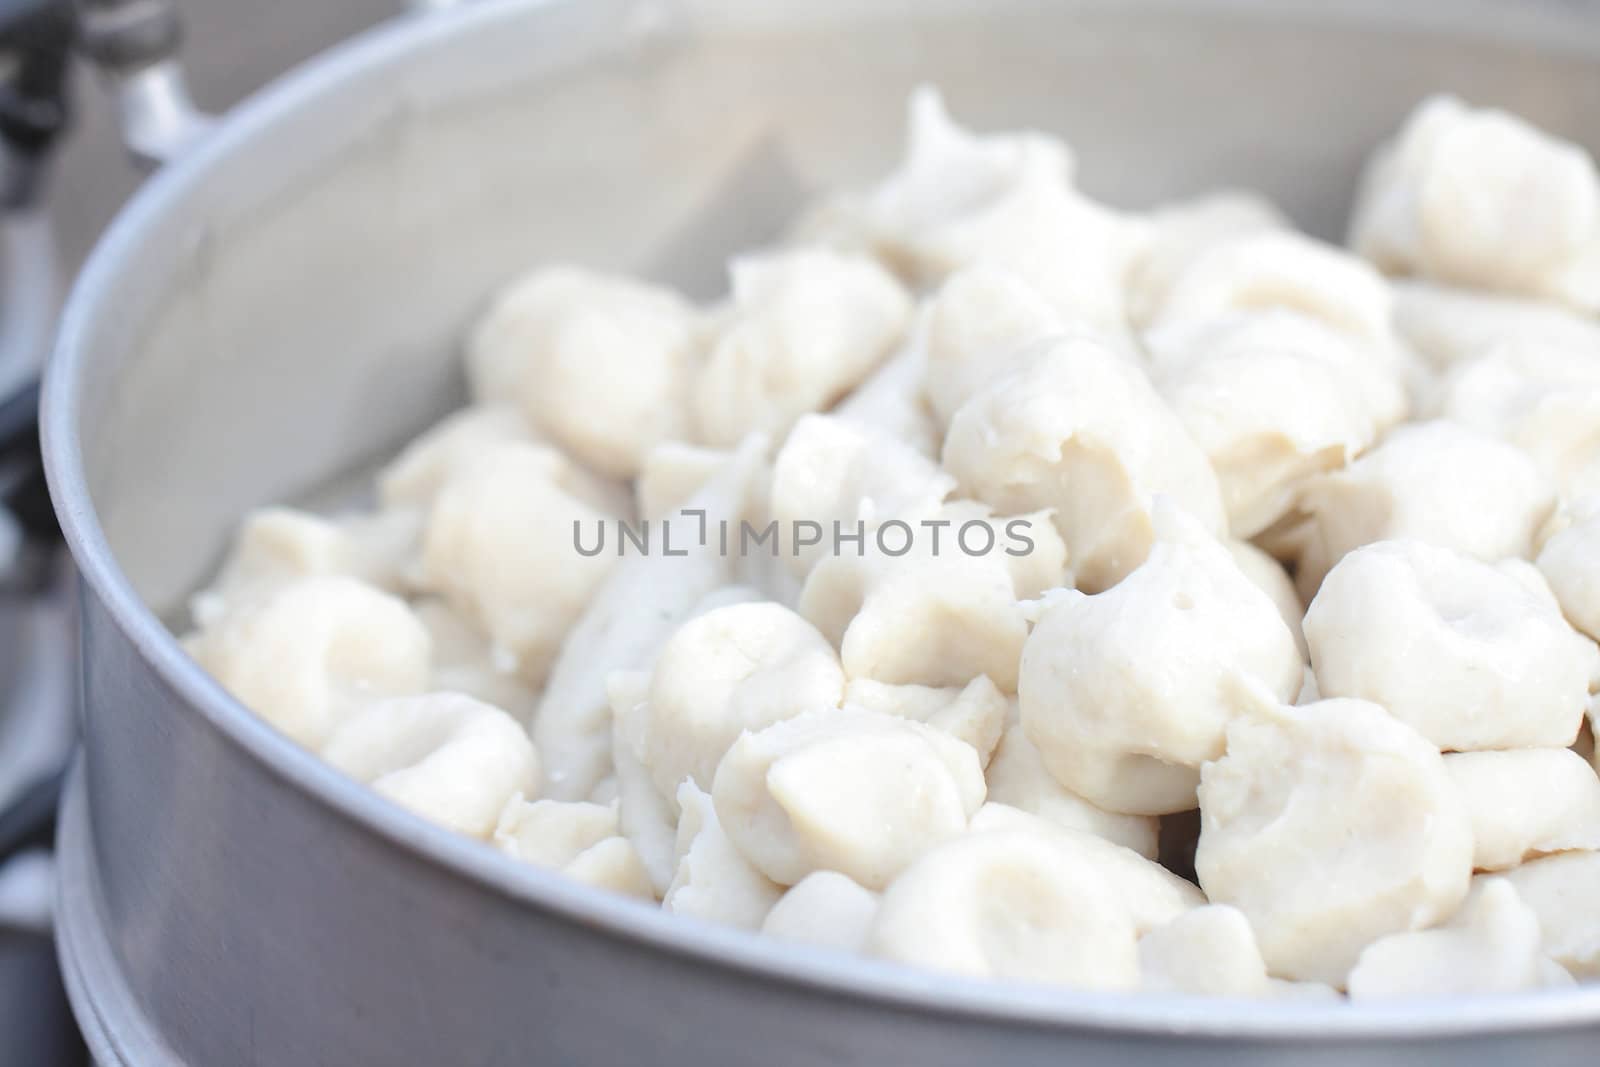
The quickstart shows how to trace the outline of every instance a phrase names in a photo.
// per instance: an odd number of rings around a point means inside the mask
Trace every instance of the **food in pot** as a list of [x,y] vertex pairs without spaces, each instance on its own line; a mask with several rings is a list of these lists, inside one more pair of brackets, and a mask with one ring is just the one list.
[[234,695],[302,746],[411,811],[576,882],[788,941],[968,976],[1197,995],[1332,999],[1529,990],[1600,978],[1600,784],[1590,736],[1600,669],[1600,226],[1600,180],[1588,155],[1509,116],[1442,97],[1425,103],[1368,169],[1347,250],[1298,234],[1262,197],[1222,192],[1136,214],[1100,206],[1074,187],[1072,151],[1045,133],[968,133],[919,90],[904,162],[873,189],[823,199],[776,245],[734,259],[726,298],[702,308],[662,285],[568,266],[540,267],[496,296],[465,342],[473,405],[426,431],[378,474],[374,508],[331,518],[273,506],[248,517],[217,580],[194,599],[188,649]]
[[1434,928],[1390,935],[1368,945],[1349,974],[1348,989],[1353,1001],[1397,996],[1503,992],[1572,984],[1571,975],[1541,952],[1539,918],[1522,900],[1511,883],[1499,878],[1488,878],[1477,883],[1466,901],[1448,921]]
[[1600,671],[1600,651],[1566,622],[1538,571],[1518,559],[1491,565],[1445,547],[1414,540],[1381,541],[1350,552],[1328,574],[1305,616],[1305,631],[1319,690],[1326,697],[1353,697],[1374,701],[1445,751],[1562,747],[1578,736],[1590,687]]
[[1196,873],[1211,902],[1233,905],[1247,916],[1272,974],[1293,979],[1341,985],[1365,945],[1388,934],[1429,926],[1451,916],[1466,895],[1472,874],[1473,838],[1467,807],[1436,746],[1376,703],[1346,698],[1323,699],[1301,706],[1284,706],[1263,692],[1251,707],[1244,693],[1235,702],[1250,708],[1228,724],[1225,754],[1202,766],[1199,789],[1202,828],[1195,858]]
[[1539,298],[1590,314],[1600,309],[1600,188],[1593,159],[1579,147],[1547,135],[1512,115],[1492,109],[1477,110],[1450,96],[1428,99],[1414,112],[1393,142],[1380,150],[1370,162],[1352,224],[1351,243],[1355,250],[1389,273],[1413,274],[1454,285]]

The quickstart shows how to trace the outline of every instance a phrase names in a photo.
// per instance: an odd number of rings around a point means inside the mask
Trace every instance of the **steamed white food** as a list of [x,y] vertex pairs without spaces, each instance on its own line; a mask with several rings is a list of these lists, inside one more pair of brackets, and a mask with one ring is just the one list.
[[891,685],[868,679],[851,680],[845,688],[844,703],[854,707],[919,721],[940,729],[971,746],[986,767],[990,764],[1012,711],[1012,700],[986,676],[980,675],[964,686]]
[[1233,536],[1247,539],[1269,529],[1292,513],[1313,476],[1340,470],[1372,445],[1403,408],[1400,378],[1356,339],[1298,311],[1271,308],[1242,314],[1236,313],[1146,334],[1158,388],[1213,465]]
[[1373,346],[1387,346],[1391,338],[1391,294],[1383,279],[1371,266],[1349,253],[1287,230],[1267,229],[1214,243],[1197,256],[1178,274],[1155,310],[1149,329],[1155,332],[1276,308],[1294,310]]
[[469,405],[425,430],[378,470],[358,506],[326,515],[275,505],[245,516],[213,581],[190,600],[186,650],[265,723],[404,811],[480,841],[534,888],[625,895],[641,906],[766,936],[777,952],[850,954],[955,975],[1092,991],[1329,1002],[1538,991],[1600,976],[1600,423],[1600,185],[1589,154],[1512,116],[1445,97],[1427,100],[1375,156],[1358,196],[1349,249],[1304,235],[1263,196],[1225,189],[1131,213],[1099,203],[1077,186],[1073,151],[1049,131],[971,132],[928,87],[912,94],[904,157],[876,184],[824,193],[775,243],[730,256],[724,293],[699,303],[660,280],[541,262],[488,297],[463,341]]
[[1134,261],[1129,280],[1128,302],[1129,318],[1136,327],[1144,329],[1166,301],[1168,293],[1193,262],[1220,244],[1251,235],[1290,228],[1290,223],[1266,198],[1242,191],[1222,191],[1158,206],[1148,215],[1149,232]]
[[[946,427],[963,404],[1018,361],[1019,356],[1034,343],[1073,332],[1075,324],[1057,311],[1033,286],[1017,275],[994,264],[980,263],[961,269],[949,277],[929,301],[925,342],[926,355],[923,390],[941,426]],[[1077,329],[1092,338],[1094,334],[1081,325]]]
[[240,527],[234,544],[213,585],[190,600],[190,612],[201,626],[218,622],[251,601],[266,598],[298,579],[319,576],[345,576],[388,592],[402,592],[407,583],[407,571],[421,533],[421,516],[415,509],[394,509],[374,515],[352,515],[329,519],[291,508],[268,507],[252,513]]
[[1198,792],[1203,824],[1194,866],[1211,902],[1231,904],[1247,916],[1274,975],[1342,986],[1364,948],[1378,938],[1426,926],[1452,914],[1466,896],[1472,872],[1472,821],[1437,749],[1413,729],[1366,700],[1333,699],[1295,708],[1262,700],[1228,727],[1226,755],[1203,768]]
[[556,869],[577,881],[627,895],[653,899],[651,881],[633,844],[620,835],[617,808],[615,803],[565,802],[548,799],[529,801],[518,793],[504,806],[494,830],[493,841],[497,848],[512,856],[538,866]]
[[1595,360],[1596,349],[1589,343],[1547,343],[1532,335],[1502,342],[1478,358],[1457,365],[1437,381],[1434,403],[1440,414],[1495,437],[1525,452],[1566,500],[1574,500],[1600,489],[1600,440],[1595,433],[1600,424],[1600,369]]
[[508,657],[497,653],[489,639],[440,598],[415,598],[411,603],[412,611],[430,636],[432,652],[428,691],[459,692],[504,710],[526,726],[536,711],[540,693],[517,673],[515,664]]
[[[561,456],[539,447],[511,442],[481,453],[441,488],[431,508],[422,547],[423,580],[489,636],[496,648],[515,661],[519,672],[534,686],[544,682],[566,635],[617,560],[610,554],[583,556],[573,551],[573,523],[591,526],[610,517],[561,484]],[[568,556],[560,567],[549,566],[551,556]]]
[[348,576],[315,576],[289,582],[259,600],[249,600],[188,641],[189,653],[237,698],[296,742],[313,749],[321,745],[337,725],[372,701],[421,693],[428,683],[432,652],[430,635],[405,602]]
[[1522,901],[1511,882],[1493,878],[1479,881],[1458,913],[1442,926],[1422,931],[1394,934],[1374,942],[1363,951],[1348,980],[1350,996],[1355,1000],[1410,996],[1434,996],[1446,993],[1476,994],[1518,991],[1571,981],[1568,975],[1541,953],[1538,916]]
[[1544,133],[1515,116],[1493,108],[1473,109],[1452,96],[1436,96],[1422,103],[1393,142],[1376,153],[1366,175],[1352,223],[1352,246],[1387,272],[1411,274],[1483,290],[1533,296],[1592,312],[1600,308],[1600,180],[1591,157],[1582,148]]
[[782,893],[782,888],[765,877],[737,848],[722,828],[711,796],[687,778],[678,790],[674,805],[680,812],[677,831],[678,866],[663,898],[663,906],[669,911],[754,929],[759,927]]
[[1473,830],[1475,869],[1482,871],[1507,870],[1537,856],[1575,850],[1600,849],[1600,779],[1581,755],[1567,748],[1524,748],[1445,754],[1445,765],[1466,803]]
[[770,493],[770,514],[783,528],[794,529],[796,523],[815,522],[821,529],[815,544],[796,545],[783,558],[800,578],[823,556],[830,554],[834,532],[867,535],[889,520],[919,520],[933,515],[955,488],[954,479],[932,460],[887,434],[837,416],[805,415],[795,425],[774,460]]
[[1144,935],[1139,942],[1141,984],[1146,990],[1213,996],[1266,996],[1272,982],[1247,918],[1238,909],[1225,905],[1206,905],[1187,912]]
[[844,696],[845,678],[836,653],[821,634],[801,617],[779,604],[756,602],[719,607],[684,623],[663,646],[655,661],[644,712],[644,760],[663,796],[673,797],[687,780],[709,789],[725,752],[741,735],[818,708],[838,707]]
[[[821,559],[810,571],[798,601],[797,610],[839,648],[846,677],[899,685],[962,686],[982,674],[1008,693],[1016,690],[1018,661],[1028,630],[1021,598],[1037,593],[1036,583],[1063,579],[1065,551],[1045,512],[996,521],[983,508],[948,506],[914,526],[899,519],[890,539],[873,536],[871,545]],[[964,536],[972,551],[961,548]]]
[[986,769],[988,800],[1027,812],[1067,828],[1085,831],[1132,850],[1151,860],[1157,856],[1160,822],[1155,816],[1130,815],[1104,810],[1070,790],[1052,775],[1019,721],[1006,728]]
[[624,278],[609,277],[571,268],[551,268],[520,280],[502,294],[473,332],[466,356],[475,396],[480,402],[516,404],[532,423],[581,462],[606,476],[622,478],[636,475],[644,455],[654,443],[684,437],[691,377],[699,362],[703,327],[695,311],[673,291]]
[[976,750],[942,731],[911,720],[853,709],[820,709],[741,736],[721,760],[712,789],[717,811],[732,838],[755,866],[775,882],[791,886],[815,870],[837,870],[870,889],[880,889],[922,852],[962,830],[984,799],[985,785]]
[[693,380],[691,405],[696,435],[708,444],[730,447],[754,431],[782,438],[800,415],[828,407],[864,380],[888,356],[908,326],[911,300],[890,274],[870,258],[821,250],[803,249],[734,261],[732,268],[733,305]]
[[868,953],[937,970],[975,976],[1056,983],[1091,989],[1127,989],[1137,985],[1139,969],[1136,932],[1131,915],[1110,884],[1057,848],[1047,836],[1014,829],[970,833],[934,848],[891,883],[883,895],[866,938]]
[[1139,565],[1154,538],[1150,509],[1154,494],[1168,494],[1212,533],[1222,533],[1226,523],[1215,474],[1202,451],[1139,367],[1090,337],[1064,337],[1038,343],[1017,355],[1013,367],[975,393],[952,417],[943,452],[943,464],[958,477],[959,491],[1012,515],[1048,507],[1062,536],[1079,586],[1092,593],[1111,587]]
[[1579,980],[1600,979],[1600,918],[1590,906],[1600,888],[1600,851],[1581,850],[1564,852],[1530,861],[1508,872],[1505,877],[1517,891],[1521,899],[1538,917],[1543,951]]
[[1559,526],[1544,542],[1535,562],[1560,605],[1565,616],[1574,627],[1591,638],[1600,639],[1600,495],[1587,495],[1573,502],[1569,512],[1557,518]]
[[373,702],[335,727],[320,749],[324,760],[399,804],[448,827],[485,839],[494,832],[502,810],[514,796],[538,792],[540,771],[537,754],[523,727],[502,710],[462,695],[440,693]]
[[1353,697],[1377,702],[1441,749],[1457,751],[1568,746],[1577,738],[1592,683],[1600,672],[1600,648],[1569,626],[1548,591],[1528,588],[1508,564],[1492,565],[1451,550],[1417,541],[1383,541],[1352,551],[1329,574],[1307,612],[1304,626],[1319,690],[1324,697]]
[[1008,805],[992,801],[984,804],[973,816],[969,828],[971,832],[1020,831],[1050,843],[1053,849],[1070,857],[1074,867],[1093,871],[1111,887],[1130,917],[1135,931],[1140,936],[1205,903],[1205,898],[1195,885],[1139,854],[1094,832],[1063,826]]
[[1556,506],[1555,488],[1529,455],[1518,448],[1452,421],[1439,420],[1403,425],[1346,468],[1318,476],[1303,487],[1297,507],[1307,516],[1298,551],[1299,583],[1303,596],[1312,597],[1323,576],[1351,550],[1377,541],[1411,539],[1447,548],[1490,562],[1530,555],[1537,532]]
[[1228,550],[1193,519],[1159,498],[1154,511],[1154,545],[1145,561],[1117,585],[1090,597],[1070,590],[1048,600],[1023,650],[1018,692],[1023,729],[1052,775],[1065,787],[1104,809],[1136,815],[1160,815],[1194,808],[1201,764],[1224,755],[1224,736],[1236,709],[1233,681],[1241,675],[1261,680],[1279,699],[1291,699],[1302,681],[1302,663],[1293,636],[1270,598],[1239,570]]
[[[696,539],[700,522],[738,524],[749,513],[755,485],[762,478],[764,442],[756,436],[732,453],[691,497],[685,508],[656,528],[658,553],[619,555],[615,574],[593,595],[565,640],[551,670],[532,729],[547,769],[551,794],[560,799],[587,799],[614,764],[611,682],[618,673],[645,669],[679,624],[698,613],[731,599],[748,599],[732,560],[716,550],[715,541]],[[670,540],[679,545],[671,556],[664,551]]]
[[787,890],[766,915],[761,928],[763,934],[783,940],[853,952],[863,951],[881,896],[864,888],[845,875],[825,870],[812,873]]

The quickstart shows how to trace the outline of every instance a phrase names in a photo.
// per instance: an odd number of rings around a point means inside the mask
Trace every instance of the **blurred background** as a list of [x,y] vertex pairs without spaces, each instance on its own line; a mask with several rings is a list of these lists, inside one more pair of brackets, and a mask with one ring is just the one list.
[[[84,1064],[87,1060],[60,985],[49,923],[54,879],[50,848],[57,776],[72,743],[74,623],[70,572],[49,552],[30,551],[16,518],[26,507],[14,505],[10,513],[0,508],[0,1066],[25,1067]],[[69,126],[51,152],[32,204],[5,217],[7,256],[0,277],[0,338],[17,343],[0,344],[0,496],[16,501],[12,494],[33,445],[31,419],[11,416],[27,407],[19,395],[37,375],[57,307],[100,232],[144,177],[118,140],[112,102],[82,58],[75,58],[69,76]],[[185,0],[179,3],[184,29],[182,53],[196,101],[204,110],[221,112],[307,57],[405,9],[399,0]],[[0,41],[0,108],[11,102],[20,42]],[[1,22],[38,12],[42,0],[0,0]]]

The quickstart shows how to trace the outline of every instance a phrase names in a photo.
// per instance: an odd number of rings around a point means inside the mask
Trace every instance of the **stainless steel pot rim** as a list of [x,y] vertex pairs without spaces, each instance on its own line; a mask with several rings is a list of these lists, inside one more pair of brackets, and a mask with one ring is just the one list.
[[[277,776],[387,840],[505,896],[662,952],[678,953],[764,981],[802,985],[844,996],[871,998],[907,1009],[1034,1026],[1176,1034],[1349,1041],[1539,1030],[1600,1021],[1600,986],[1517,995],[1372,1004],[1234,1001],[1163,995],[1091,993],[938,974],[771,941],[757,935],[669,914],[649,905],[589,889],[554,873],[533,868],[408,813],[334,770],[250,712],[194,663],[133,588],[114,560],[90,499],[78,429],[86,352],[101,295],[138,264],[148,224],[183,212],[190,195],[205,184],[220,163],[262,131],[287,123],[354,74],[396,68],[421,53],[544,10],[570,7],[580,0],[487,0],[447,17],[419,16],[371,30],[312,60],[247,100],[189,155],[153,176],[119,214],[90,257],[65,307],[42,402],[41,419],[47,472],[63,532],[85,580],[141,654],[217,730]],[[1212,0],[1211,7],[1228,12],[1260,6],[1235,0]],[[1398,8],[1360,3],[1361,13],[1381,18]]]
[[56,847],[57,881],[55,924],[56,948],[63,981],[76,1021],[95,1063],[108,1067],[124,1064],[156,1065],[177,1062],[170,1050],[165,1047],[129,989],[105,931],[97,893],[98,880],[90,840],[85,780],[80,758],[69,772],[63,791]]

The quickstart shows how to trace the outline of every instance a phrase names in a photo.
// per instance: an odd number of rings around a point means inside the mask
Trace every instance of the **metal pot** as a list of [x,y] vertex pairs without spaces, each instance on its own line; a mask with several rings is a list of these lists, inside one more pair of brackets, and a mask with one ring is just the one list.
[[586,890],[418,820],[326,767],[244,709],[187,659],[161,621],[206,574],[245,508],[302,494],[382,453],[460,400],[455,341],[489,289],[533,261],[568,258],[665,277],[702,294],[716,285],[725,253],[768,236],[812,189],[866,178],[896,155],[904,95],[920,79],[943,85],[957,114],[978,126],[1059,128],[1079,150],[1088,190],[1130,207],[1220,184],[1257,184],[1313,230],[1334,236],[1362,156],[1422,94],[1441,87],[1516,110],[1566,136],[1600,147],[1600,24],[1572,4],[1070,3],[819,0],[803,5],[552,0],[487,4],[389,26],[323,56],[247,103],[136,197],[96,250],[66,309],[44,407],[46,458],[62,524],[83,573],[85,751],[63,815],[60,953],[92,1049],[103,1064],[920,1063],[1350,1063],[1588,1063],[1600,1034],[1600,988],[1378,1007],[1124,997],[979,983],[770,943]]

